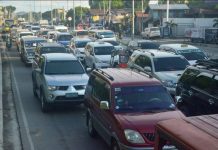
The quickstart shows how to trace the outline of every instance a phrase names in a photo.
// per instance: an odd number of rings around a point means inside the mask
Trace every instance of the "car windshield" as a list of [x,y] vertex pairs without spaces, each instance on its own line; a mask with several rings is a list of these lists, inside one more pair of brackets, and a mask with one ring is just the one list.
[[115,36],[113,32],[99,32],[98,34],[102,36],[104,38],[113,38]]
[[55,74],[53,75],[62,74],[83,74],[84,72],[84,70],[82,66],[79,62],[80,61],[74,60],[76,61],[50,61],[46,63],[45,72],[45,74]]
[[34,52],[34,49],[32,48],[28,48],[25,50],[29,53]]
[[58,37],[58,41],[70,41],[72,37],[72,35],[61,35]]
[[206,58],[206,55],[199,49],[190,49],[186,50],[178,50],[178,54],[180,54],[184,56],[187,60],[201,60]]
[[22,33],[21,35],[20,33],[20,37],[27,36],[32,36],[34,34],[30,33]]
[[32,28],[32,30],[39,30],[41,29],[37,27],[33,27],[35,28]]
[[110,46],[106,46],[104,47],[95,47],[94,49],[95,55],[111,55],[112,51],[114,48],[115,47]]
[[151,28],[150,31],[159,31],[161,29],[157,28]]
[[25,47],[35,47],[40,43],[46,42],[46,40],[39,40],[35,41],[26,41],[25,43]]
[[43,35],[47,35],[48,31],[42,31],[41,35],[42,34]]
[[149,42],[145,42],[143,43],[138,43],[138,47],[140,47],[142,49],[158,49],[160,45],[161,44]]
[[104,41],[107,42],[113,45],[114,46],[118,46],[120,44],[118,42],[114,41]]
[[77,31],[76,35],[77,33],[77,36],[81,36],[88,35],[88,31]]
[[167,71],[176,71],[183,70],[189,65],[188,61],[184,58],[180,57],[165,57],[163,58],[155,58],[153,59],[154,63],[155,70],[156,72]]
[[76,41],[76,47],[79,48],[84,48],[88,42],[91,42],[89,41]]
[[40,54],[51,53],[67,53],[67,50],[63,47],[43,47],[42,49],[41,47]]
[[164,87],[162,86],[156,85],[158,86],[138,86],[120,87],[116,87],[114,88],[115,94],[115,98],[114,96],[115,102],[115,111],[118,112],[144,112],[157,111],[175,109],[175,106],[172,99],[170,95]]

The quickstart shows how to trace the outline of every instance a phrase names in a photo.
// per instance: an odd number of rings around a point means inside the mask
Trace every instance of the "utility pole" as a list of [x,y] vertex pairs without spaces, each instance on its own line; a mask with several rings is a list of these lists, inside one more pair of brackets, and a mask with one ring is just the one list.
[[111,0],[109,0],[109,10],[108,8],[109,12],[109,25],[111,22]]
[[53,27],[53,18],[52,5],[52,0],[51,1],[51,23]]
[[74,0],[73,1],[73,13],[74,11],[73,15],[74,13],[73,18],[73,28],[75,31],[75,5]]
[[41,0],[40,1],[40,20],[42,20],[42,16],[41,5]]
[[82,9],[81,0],[80,1],[80,16],[81,14],[80,19],[81,23],[83,23],[82,18]]
[[141,32],[143,32],[143,24],[144,14],[143,16],[144,12],[144,5],[143,7],[144,3],[144,0],[141,0],[142,9],[142,13],[141,24]]
[[104,12],[103,21],[103,26],[105,26],[105,0],[103,0],[103,14]]
[[167,6],[166,19],[167,23],[169,20],[169,0],[167,0]]
[[134,37],[134,30],[135,26],[134,25],[135,22],[134,21],[135,16],[134,11],[134,7],[135,3],[134,5],[134,0],[132,0],[132,37],[131,38],[133,41]]

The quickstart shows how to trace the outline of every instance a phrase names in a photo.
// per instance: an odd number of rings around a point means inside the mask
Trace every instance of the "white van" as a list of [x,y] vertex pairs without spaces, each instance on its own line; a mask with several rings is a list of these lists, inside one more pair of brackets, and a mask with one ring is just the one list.
[[144,38],[149,38],[160,37],[160,28],[158,27],[148,27],[150,28],[146,28],[145,27],[144,32],[141,33],[143,39]]
[[54,26],[54,30],[56,31],[63,32],[68,32],[68,27],[61,25],[57,26]]

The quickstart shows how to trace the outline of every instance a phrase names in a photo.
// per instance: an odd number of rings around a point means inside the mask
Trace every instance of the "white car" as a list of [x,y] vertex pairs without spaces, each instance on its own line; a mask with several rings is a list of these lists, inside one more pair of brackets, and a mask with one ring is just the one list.
[[147,39],[151,38],[160,37],[160,28],[158,27],[148,27],[150,28],[146,28],[145,27],[144,32],[141,33],[142,38],[149,38]]
[[113,50],[114,50],[114,46],[111,44],[106,42],[100,41],[102,42],[91,42],[87,43],[86,47],[85,48],[85,55],[84,62],[85,68],[89,68],[93,69],[98,68],[106,68],[110,66],[111,55]]
[[170,93],[171,95],[175,95],[176,86],[178,81],[178,79],[184,71],[187,66],[190,65],[188,61],[183,56],[161,51],[159,50],[137,50],[135,51],[134,51],[129,60],[128,65],[131,68],[137,69],[141,71],[147,72],[158,79],[163,83]]
[[103,41],[113,41],[111,40],[116,41],[117,40],[114,32],[110,30],[92,30],[91,32],[93,33],[91,35],[94,40],[98,40],[96,39]]
[[173,53],[178,55],[182,55],[188,60],[191,65],[194,65],[195,64],[197,60],[201,60],[208,59],[208,57],[207,57],[205,52],[203,50],[191,45],[183,44],[164,44],[160,45],[159,49],[165,51]]

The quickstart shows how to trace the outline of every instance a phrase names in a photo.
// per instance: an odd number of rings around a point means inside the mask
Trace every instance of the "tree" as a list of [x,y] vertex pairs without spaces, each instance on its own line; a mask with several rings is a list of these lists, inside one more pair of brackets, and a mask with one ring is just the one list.
[[9,5],[11,6],[6,6],[5,9],[7,10],[8,14],[7,13],[7,18],[11,18],[11,14],[16,10],[16,7]]
[[218,19],[214,19],[213,21],[214,21],[213,27],[218,27]]

